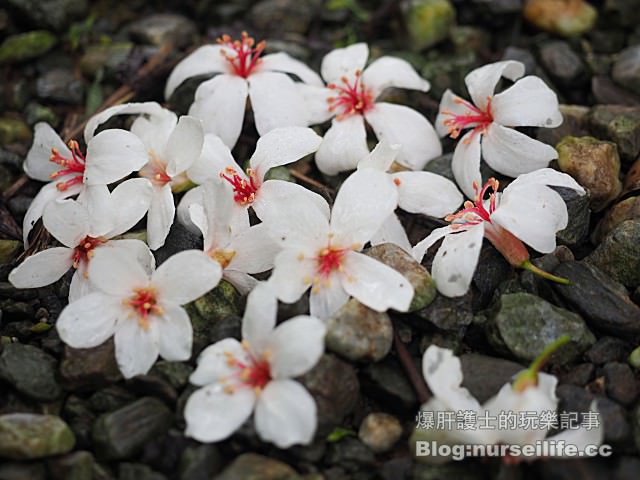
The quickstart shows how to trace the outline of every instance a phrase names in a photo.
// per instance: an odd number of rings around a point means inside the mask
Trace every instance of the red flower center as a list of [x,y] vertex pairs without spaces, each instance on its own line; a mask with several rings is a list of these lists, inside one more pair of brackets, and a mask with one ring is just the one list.
[[67,143],[71,152],[71,158],[63,157],[55,147],[51,149],[50,161],[61,166],[61,169],[51,174],[49,178],[54,179],[69,175],[75,175],[71,178],[63,182],[59,182],[55,185],[59,191],[64,191],[71,186],[79,183],[83,183],[83,178],[86,162],[85,157],[81,152],[77,141],[71,140]]
[[336,119],[340,120],[354,114],[363,114],[372,108],[374,104],[374,96],[370,89],[365,86],[361,78],[362,74],[361,70],[357,70],[355,74],[355,79],[351,83],[346,76],[341,78],[341,84],[329,83],[327,87],[336,92],[336,96],[329,97],[327,101],[329,105],[329,111],[337,113]]
[[255,171],[249,168],[246,170],[248,181],[242,176],[232,167],[227,167],[224,172],[220,172],[220,177],[227,181],[232,185],[234,194],[234,199],[238,204],[243,205],[251,204],[255,199],[259,187],[259,183]]
[[162,315],[163,311],[162,307],[157,302],[157,295],[155,289],[151,288],[136,288],[133,295],[125,302],[138,316],[138,320],[141,326],[147,331],[149,327],[149,316],[154,314],[157,315]]
[[245,386],[254,389],[258,394],[272,379],[270,371],[269,352],[264,352],[261,357],[257,357],[251,353],[248,343],[243,341],[243,346],[248,355],[249,359],[246,363],[238,359],[230,352],[224,352],[227,365],[235,369],[235,371],[231,377],[238,382],[234,385],[229,384],[225,386],[225,392],[232,393],[238,386]]
[[493,121],[493,116],[491,106],[492,98],[488,96],[486,110],[481,110],[470,103],[458,97],[453,100],[457,104],[463,105],[468,110],[463,114],[457,114],[447,111],[440,112],[444,115],[451,117],[443,121],[444,125],[448,127],[450,137],[455,139],[459,136],[462,130],[469,128],[473,128],[473,132],[471,136],[484,131]]
[[329,277],[334,271],[342,271],[343,269],[342,262],[343,264],[343,259],[348,249],[341,249],[332,247],[328,247],[320,251],[316,258],[317,266],[316,268],[318,276],[325,279]]
[[98,246],[106,242],[106,239],[103,237],[95,237],[87,236],[75,247],[73,255],[73,268],[78,269],[81,263],[87,264],[93,255],[93,250]]
[[[465,201],[463,209],[456,213],[445,217],[445,221],[452,222],[457,219],[459,221],[451,226],[458,227],[476,225],[484,221],[491,223],[490,215],[496,210],[496,193],[500,183],[494,178],[490,178],[484,186],[480,189],[476,181],[472,184],[476,195],[474,201]],[[490,189],[494,190],[489,199],[489,210],[486,209],[483,200],[485,193]]]
[[[229,35],[223,35],[217,42],[227,48],[221,50],[222,55],[229,63],[234,73],[243,78],[247,78],[255,69],[261,61],[259,57],[263,51],[266,45],[266,41],[261,41],[256,45],[254,39],[248,36],[247,32],[242,32],[241,40],[237,40],[233,41]],[[231,49],[230,53],[227,49]]]
[[161,187],[172,181],[172,178],[166,172],[166,164],[158,158],[154,151],[152,149],[149,153],[150,161],[139,171],[139,175],[148,179],[154,184]]

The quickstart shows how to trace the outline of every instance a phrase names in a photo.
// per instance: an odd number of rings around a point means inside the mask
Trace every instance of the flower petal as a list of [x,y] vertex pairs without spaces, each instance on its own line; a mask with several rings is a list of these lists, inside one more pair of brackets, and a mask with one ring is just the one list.
[[182,305],[190,302],[198,298],[216,286],[220,280],[222,275],[220,265],[200,250],[184,250],[172,256],[159,266],[152,276],[151,283],[158,290],[158,294],[163,300]]
[[[23,240],[25,249],[29,246],[28,238],[29,234],[33,228],[37,220],[41,218],[47,205],[56,200],[61,200],[77,194],[83,189],[83,185],[74,185],[64,191],[58,190],[55,182],[50,182],[42,187],[31,203],[23,219]],[[66,177],[61,179],[63,181],[70,177]]]
[[53,148],[57,149],[60,155],[65,158],[71,158],[72,154],[60,137],[50,125],[44,122],[38,122],[34,128],[34,138],[33,143],[25,159],[23,166],[24,171],[30,178],[48,183],[51,179],[51,174],[64,168],[50,160]]
[[418,172],[399,172],[391,175],[398,189],[399,196],[398,201],[399,207],[408,212],[438,217],[443,217],[453,212],[462,204],[463,196],[453,182],[442,176],[428,172],[422,171]]
[[118,185],[111,193],[111,199],[112,205],[117,206],[117,213],[114,220],[114,225],[107,235],[110,238],[120,235],[126,232],[136,225],[149,209],[153,192],[153,187],[148,179],[140,178],[126,180]]
[[372,245],[377,245],[385,243],[392,243],[400,247],[407,252],[411,254],[412,252],[412,248],[405,230],[399,219],[395,213],[393,213],[385,220],[380,228],[372,237],[370,241]]
[[292,163],[316,151],[322,141],[321,137],[315,133],[312,129],[304,127],[280,127],[272,130],[260,137],[257,142],[256,149],[250,160],[250,165],[256,172],[259,179],[263,179],[266,174],[271,168]]
[[66,200],[58,202],[51,202],[45,209],[43,216],[43,222],[46,229],[59,241],[64,245],[71,248],[75,248],[79,243],[83,239],[89,234],[89,214],[86,208],[81,204],[73,200]]
[[430,234],[412,248],[412,255],[415,260],[421,263],[427,250],[438,241],[444,237],[454,232],[450,225],[439,228],[434,229]]
[[118,322],[114,336],[115,346],[115,355],[118,366],[124,377],[128,379],[137,375],[146,374],[151,368],[158,357],[159,351],[158,329],[153,321],[149,322],[150,328],[146,329],[142,327],[135,317],[130,317]]
[[458,233],[446,236],[434,259],[432,267],[432,274],[439,292],[448,297],[455,297],[464,295],[468,290],[476,268],[482,244],[485,226],[481,223]]
[[204,137],[201,155],[189,168],[187,172],[190,179],[198,184],[202,184],[209,180],[219,179],[219,174],[228,167],[233,168],[240,173],[241,169],[233,158],[230,150],[219,137],[208,132]]
[[[158,119],[163,118],[173,119],[173,125],[175,125],[176,117],[172,112],[164,108],[156,102],[131,102],[110,107],[90,117],[84,129],[84,135],[85,143],[87,143],[92,139],[97,128],[108,120],[114,116],[123,114],[148,115],[150,120],[153,120],[155,125],[158,126]],[[144,143],[146,138],[140,137]],[[134,125],[138,122],[139,118],[135,120]],[[132,126],[131,130],[137,134]],[[163,138],[166,140],[166,136]]]
[[217,442],[225,439],[237,430],[250,416],[254,408],[256,397],[252,389],[239,389],[230,394],[224,392],[221,385],[208,385],[196,391],[189,398],[185,406],[184,415],[187,426],[184,434],[201,442]]
[[321,75],[327,83],[337,82],[344,76],[353,76],[356,70],[363,70],[369,55],[369,50],[366,43],[357,43],[347,47],[335,49],[327,54],[322,60],[321,69]]
[[498,123],[505,126],[534,126],[552,128],[559,126],[562,122],[563,118],[558,106],[558,101],[556,93],[546,85],[543,80],[535,76],[528,76],[519,80],[513,85],[499,94],[495,95],[492,102],[492,112],[494,120]]
[[139,138],[129,131],[118,129],[107,129],[96,135],[87,145],[86,165],[84,175],[84,181],[87,185],[108,184],[118,181],[132,172],[140,169],[147,163],[148,159],[147,149]]
[[236,253],[227,268],[247,273],[260,273],[273,268],[274,258],[281,249],[279,245],[271,239],[268,233],[268,227],[264,224],[257,224],[241,232],[233,238],[228,247]]
[[61,313],[56,322],[56,329],[63,342],[74,348],[91,348],[100,345],[114,334],[117,321],[127,317],[122,308],[119,299],[98,292],[87,295],[68,305]]
[[265,71],[278,71],[293,74],[306,84],[321,87],[323,86],[322,78],[311,69],[304,63],[294,58],[283,52],[263,56],[260,60],[260,70]]
[[164,302],[162,305],[164,312],[161,316],[157,316],[149,320],[157,323],[159,342],[159,352],[160,356],[169,361],[184,361],[189,359],[191,355],[193,332],[191,322],[187,313],[182,307],[171,303]]
[[245,112],[248,89],[247,81],[241,77],[225,74],[221,74],[201,84],[196,91],[194,101],[189,110],[189,114],[202,119],[205,132],[212,133],[220,137],[224,144],[231,148],[236,144],[241,131]]
[[85,207],[87,211],[89,219],[89,235],[94,237],[105,236],[113,227],[114,217],[118,214],[111,200],[109,189],[107,185],[101,184],[96,185],[85,185],[77,198],[77,202]]
[[250,275],[243,272],[237,271],[228,268],[223,271],[223,278],[235,287],[235,288],[241,296],[245,296],[255,288],[259,282],[255,278]]
[[330,214],[330,210],[329,206],[324,198],[318,194],[297,184],[282,180],[273,179],[265,182],[260,186],[258,194],[252,206],[256,214],[261,220],[266,221],[278,216],[278,212],[273,212],[274,209],[278,209],[284,203],[290,203],[294,199],[303,197],[305,201],[310,202],[328,219]]
[[28,257],[20,264],[10,272],[8,279],[13,286],[17,288],[35,288],[45,286],[55,282],[59,279],[71,268],[73,261],[73,249],[64,247],[55,247],[46,249]]
[[310,304],[310,312],[313,316],[323,320],[327,320],[337,312],[348,300],[350,296],[344,289],[339,278],[339,274],[335,274],[325,282],[319,285],[317,289],[312,289],[309,300]]
[[326,122],[334,116],[334,112],[329,110],[328,100],[333,94],[333,90],[323,87],[318,87],[302,83],[297,83],[295,84],[306,105],[308,125],[314,125]]
[[152,151],[157,156],[164,159],[165,154],[165,150],[168,145],[167,140],[176,127],[178,120],[177,115],[169,110],[161,108],[157,113],[147,116],[140,116],[136,118],[130,128],[131,132],[141,139],[148,151]]
[[558,157],[558,153],[552,146],[545,144],[511,128],[504,127],[496,123],[492,123],[485,132],[482,142],[482,155],[489,166],[497,172],[513,177],[524,173],[528,173],[546,167],[551,160]]
[[310,281],[315,273],[316,263],[314,260],[304,258],[300,259],[300,255],[297,250],[289,249],[281,252],[276,256],[274,269],[268,281],[269,285],[273,288],[279,300],[288,303],[296,302],[310,286]]
[[405,60],[399,58],[387,56],[383,56],[372,62],[364,71],[362,75],[362,80],[364,85],[372,90],[375,98],[388,87],[392,87],[419,90],[425,92],[429,90],[430,84],[418,74],[410,63]]
[[143,288],[147,286],[149,281],[149,277],[144,268],[137,260],[136,252],[118,248],[96,248],[89,264],[88,271],[90,280],[99,291],[122,298],[126,298],[132,294],[134,288]]
[[363,116],[355,114],[341,120],[335,119],[333,120],[330,128],[326,132],[315,156],[316,164],[321,172],[327,175],[335,175],[340,172],[355,169],[359,161],[369,154],[366,138],[366,133]]
[[261,354],[275,326],[277,313],[277,299],[273,290],[269,284],[262,282],[257,285],[247,297],[247,302],[242,324],[242,338],[248,342],[252,352]]
[[314,400],[310,393],[298,382],[286,379],[271,381],[262,392],[256,404],[255,415],[255,424],[257,432],[262,440],[272,442],[279,448],[288,448],[295,444],[309,444],[312,440],[317,426],[317,408]]
[[485,65],[469,73],[465,78],[466,85],[474,104],[483,111],[486,109],[488,98],[493,96],[495,88],[501,77],[514,81],[523,76],[525,72],[524,64],[518,61],[506,60]]
[[174,200],[170,183],[158,188],[154,188],[152,195],[147,217],[147,240],[151,249],[155,250],[163,246],[174,220],[175,212]]
[[206,45],[197,49],[176,65],[168,78],[164,93],[166,101],[171,96],[175,89],[187,79],[196,76],[218,72],[223,73],[228,71],[228,64],[221,52],[223,46],[215,45]]
[[187,170],[201,156],[204,138],[204,134],[201,121],[195,117],[187,116],[181,116],[175,128],[167,140],[167,145],[164,154],[167,164],[166,171],[169,176],[173,177]]
[[155,271],[155,257],[145,242],[135,239],[119,239],[117,240],[111,240],[104,244],[97,247],[95,249],[106,248],[122,249],[126,255],[131,255],[149,276]]
[[198,365],[194,372],[190,376],[189,380],[193,385],[202,386],[218,382],[232,375],[237,369],[237,365],[231,365],[228,361],[229,355],[237,359],[243,363],[250,361],[246,351],[240,342],[233,338],[226,338],[205,348],[200,354],[197,361]]
[[80,265],[73,275],[70,283],[69,290],[68,300],[70,304],[87,295],[95,291],[95,289],[89,280],[86,271],[86,266]]
[[456,181],[461,191],[469,198],[475,198],[475,192],[473,188],[474,181],[479,185],[482,185],[482,179],[480,171],[481,149],[480,143],[481,135],[471,131],[463,136],[458,142],[453,154],[451,167]]
[[202,186],[198,186],[187,191],[182,197],[178,205],[176,216],[179,222],[192,233],[199,236],[202,232],[199,226],[196,226],[191,219],[191,205],[197,205],[204,218],[203,199],[204,188]]
[[421,170],[432,159],[442,154],[442,148],[437,134],[430,122],[421,114],[414,109],[401,105],[380,102],[375,104],[374,108],[365,114],[366,120],[372,127],[378,139],[387,139],[390,143],[401,145],[401,149],[397,156],[397,162],[413,170]]
[[414,290],[411,284],[402,274],[380,262],[368,256],[355,252],[349,252],[345,255],[344,264],[345,274],[342,280],[343,288],[351,295],[365,305],[377,311],[383,312],[390,308],[399,311],[407,311],[414,295]]
[[310,316],[297,316],[278,325],[268,339],[268,348],[272,355],[270,362],[272,378],[279,379],[296,377],[305,373],[315,366],[324,352],[324,338],[326,334],[326,325],[320,320]]
[[387,172],[396,158],[401,148],[401,146],[397,144],[391,144],[387,139],[382,139],[370,153],[359,161],[357,165],[357,169],[370,168],[384,172]]
[[516,186],[531,184],[537,184],[570,188],[575,190],[582,195],[586,193],[583,187],[578,184],[570,175],[563,173],[551,168],[544,168],[532,172],[520,175],[505,188],[505,191],[516,188]]

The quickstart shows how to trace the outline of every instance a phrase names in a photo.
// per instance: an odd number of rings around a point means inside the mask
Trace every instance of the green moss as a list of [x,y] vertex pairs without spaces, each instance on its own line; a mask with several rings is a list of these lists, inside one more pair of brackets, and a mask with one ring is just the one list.
[[48,31],[32,31],[26,33],[10,36],[6,38],[0,47],[0,63],[6,63],[22,61],[32,59],[42,55],[51,49],[57,42],[56,37]]

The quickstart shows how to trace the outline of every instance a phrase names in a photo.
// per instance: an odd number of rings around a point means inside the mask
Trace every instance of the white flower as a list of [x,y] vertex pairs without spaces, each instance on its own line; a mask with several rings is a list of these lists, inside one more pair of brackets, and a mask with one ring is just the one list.
[[[452,225],[435,229],[413,248],[413,257],[420,262],[428,248],[444,237],[443,241],[433,261],[432,273],[439,291],[449,297],[465,295],[469,287],[478,261],[484,235],[512,266],[528,269],[555,281],[562,280],[536,269],[529,260],[529,254],[522,242],[542,253],[551,253],[556,247],[556,233],[567,226],[568,220],[566,205],[561,196],[546,185],[572,188],[582,195],[586,191],[569,176],[549,168],[544,168],[528,174],[521,175],[500,193],[496,193],[499,183],[492,177],[482,189],[474,183],[476,194],[474,202],[466,201],[463,210],[446,218]],[[483,199],[489,188],[494,190],[488,201]]]
[[[463,129],[471,129],[457,144],[452,161],[452,169],[458,185],[469,198],[473,197],[472,185],[474,181],[481,185],[480,164],[481,156],[494,171],[513,177],[546,167],[551,160],[558,157],[555,149],[509,127],[532,126],[553,128],[563,123],[556,95],[540,78],[533,76],[522,77],[525,71],[524,65],[516,61],[502,61],[483,66],[469,73],[464,79],[474,105],[460,98],[448,90],[444,93],[435,125],[440,136],[449,135],[456,139]],[[495,96],[493,91],[502,77],[515,81],[513,85]]]
[[221,267],[202,252],[194,250],[182,251],[172,256],[154,271],[153,257],[150,252],[145,258],[148,263],[144,265],[140,263],[142,259],[131,252],[120,249],[98,249],[95,253],[88,267],[89,278],[96,290],[68,305],[61,313],[56,325],[60,338],[73,348],[90,348],[101,344],[114,334],[116,360],[121,372],[127,378],[147,373],[159,355],[170,361],[182,361],[190,358],[192,341],[192,326],[188,315],[181,305],[193,301],[217,285],[221,277]]
[[48,182],[35,197],[25,215],[23,223],[23,233],[25,249],[28,245],[28,236],[35,223],[42,215],[46,205],[52,201],[63,199],[78,195],[78,200],[85,204],[91,211],[96,210],[97,217],[104,216],[99,205],[93,204],[94,197],[103,198],[107,192],[105,185],[118,181],[144,165],[147,160],[145,148],[141,141],[130,132],[119,129],[108,129],[93,137],[84,136],[87,145],[86,156],[82,154],[76,141],[70,141],[67,146],[52,128],[47,123],[39,123],[35,125],[34,142],[25,159],[24,169],[28,176],[39,181]]
[[[487,420],[487,427],[472,429],[459,427],[455,422],[450,429],[417,429],[418,437],[432,436],[442,444],[483,444],[532,445],[545,439],[554,421],[537,428],[524,428],[518,424],[517,428],[501,428],[498,419],[501,415],[526,413],[541,418],[544,412],[556,412],[558,400],[555,394],[557,377],[538,372],[542,362],[534,362],[531,368],[516,375],[514,383],[506,383],[497,394],[482,405],[473,397],[467,389],[461,386],[463,377],[460,360],[450,350],[431,345],[424,353],[422,363],[423,375],[433,394],[432,398],[420,408],[425,412],[456,412],[467,411],[475,413],[478,422]],[[550,443],[564,440],[568,444],[572,444],[582,451],[588,445],[601,445],[605,431],[601,422],[597,426],[584,422],[579,427],[566,430],[544,440]],[[590,407],[591,413],[597,415],[594,401]],[[523,458],[530,461],[534,458],[529,456]],[[442,459],[433,458],[434,463]]]
[[398,195],[397,189],[384,173],[370,169],[362,169],[352,174],[342,185],[338,193],[329,219],[328,206],[321,209],[304,197],[294,199],[280,198],[263,219],[272,236],[284,249],[276,256],[274,270],[269,280],[280,300],[290,303],[298,300],[305,291],[311,287],[310,310],[312,315],[326,320],[334,313],[352,296],[374,310],[384,311],[390,308],[401,311],[407,311],[413,296],[413,288],[406,278],[395,270],[374,259],[359,252],[395,209]]
[[244,423],[255,409],[254,421],[257,433],[263,440],[271,442],[280,448],[287,448],[295,444],[309,444],[315,432],[317,421],[316,405],[314,399],[302,385],[293,379],[309,371],[318,361],[324,350],[325,325],[319,320],[309,316],[297,316],[275,327],[277,308],[276,299],[266,284],[260,284],[249,295],[242,325],[242,343],[232,338],[222,340],[206,348],[198,357],[198,366],[190,378],[191,383],[203,387],[190,396],[186,404],[184,414],[187,425],[186,435],[203,442],[215,442],[227,438]]
[[217,178],[202,185],[203,205],[193,204],[189,207],[191,221],[201,230],[204,241],[204,250],[211,258],[219,263],[223,270],[223,278],[230,282],[243,294],[247,293],[258,283],[250,274],[257,274],[271,269],[279,247],[268,235],[264,224],[250,226],[248,215],[232,207],[234,200],[228,184]]
[[[130,239],[109,240],[129,230],[146,214],[151,196],[151,186],[144,179],[133,179],[122,183],[104,199],[109,205],[103,210],[110,212],[109,218],[98,222],[85,205],[77,201],[67,200],[50,202],[44,210],[43,221],[45,227],[64,247],[49,248],[27,258],[9,274],[9,280],[16,288],[34,288],[48,285],[58,280],[72,267],[76,270],[72,278],[69,293],[69,301],[72,302],[90,292],[91,286],[88,278],[87,267],[95,251],[104,247],[129,249],[144,257],[148,249],[142,241]],[[108,230],[103,229],[104,225],[108,225]]]
[[[437,217],[443,217],[458,207],[463,202],[463,197],[453,182],[437,174],[421,171],[404,171],[386,174],[389,181],[396,187],[398,192],[398,206],[408,212]],[[362,169],[369,168],[383,172],[388,171],[400,150],[400,145],[391,145],[388,141],[383,139],[378,144],[373,151],[358,163],[357,168]],[[394,243],[410,253],[412,249],[405,231],[397,216],[394,212],[385,221],[380,229],[371,239],[372,245],[390,242]]]
[[284,53],[271,54],[260,57],[265,47],[265,41],[254,45],[254,40],[243,31],[242,40],[233,42],[227,34],[218,40],[219,45],[207,45],[197,49],[178,64],[170,75],[165,88],[165,99],[169,99],[174,90],[186,79],[202,74],[216,74],[213,78],[202,83],[196,90],[194,102],[188,113],[202,119],[206,131],[219,136],[227,147],[233,148],[241,132],[247,99],[249,97],[258,134],[263,135],[274,128],[289,126],[308,126],[309,114],[304,102],[293,81],[287,74],[293,74],[306,83],[321,86],[322,82],[318,75],[301,62]]
[[375,101],[386,88],[394,87],[428,91],[430,87],[429,83],[420,77],[409,63],[399,58],[384,56],[374,61],[365,69],[369,51],[366,43],[358,43],[345,48],[335,49],[324,57],[321,68],[322,76],[327,83],[327,88],[319,88],[302,84],[297,85],[307,99],[307,104],[312,113],[312,123],[321,123],[335,116],[316,155],[316,163],[323,173],[333,175],[339,172],[354,169],[359,161],[369,153],[366,136],[365,121],[371,126],[378,139],[385,139],[391,144],[400,144],[402,148],[396,161],[413,170],[421,170],[429,161],[442,153],[441,144],[433,127],[423,115],[407,106]]

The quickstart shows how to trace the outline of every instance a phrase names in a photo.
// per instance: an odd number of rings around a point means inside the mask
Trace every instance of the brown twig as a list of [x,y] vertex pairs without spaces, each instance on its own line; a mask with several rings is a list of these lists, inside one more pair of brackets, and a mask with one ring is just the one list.
[[394,326],[394,345],[399,359],[416,394],[421,405],[427,402],[432,396],[422,376],[418,370],[412,357],[404,344],[400,338],[396,328]]
[[3,193],[3,200],[6,201],[8,200],[16,194],[29,180],[28,176],[26,174],[22,174],[19,178],[10,185]]
[[321,190],[325,191],[330,194],[334,194],[335,193],[334,189],[333,189],[310,177],[298,171],[293,169],[289,169],[290,174],[295,178],[304,182]]

